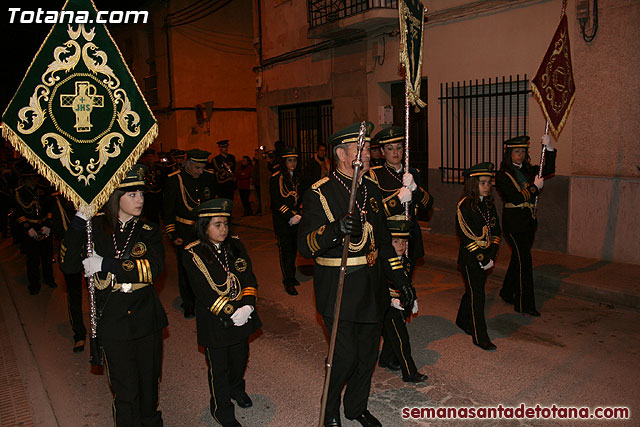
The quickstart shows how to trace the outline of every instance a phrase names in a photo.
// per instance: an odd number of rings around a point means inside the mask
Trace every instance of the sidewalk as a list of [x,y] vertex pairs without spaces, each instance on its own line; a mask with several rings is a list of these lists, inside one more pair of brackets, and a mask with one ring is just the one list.
[[[606,261],[534,249],[532,252],[535,289],[554,294],[561,294],[584,299],[612,306],[640,311],[640,266]],[[425,248],[424,264],[456,269],[459,244],[456,236],[432,234],[423,228],[423,237]],[[510,246],[503,240],[496,260],[496,264],[489,278],[495,281],[502,282],[505,276],[511,255]]]

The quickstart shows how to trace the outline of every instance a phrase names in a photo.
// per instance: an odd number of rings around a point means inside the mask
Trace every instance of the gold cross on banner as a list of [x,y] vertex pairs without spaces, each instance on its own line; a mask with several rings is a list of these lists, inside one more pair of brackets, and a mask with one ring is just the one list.
[[76,123],[74,126],[77,132],[90,132],[92,125],[90,119],[90,114],[94,107],[104,107],[104,97],[101,95],[96,95],[96,87],[87,81],[75,81],[75,94],[60,94],[60,103],[61,107],[71,108],[76,116]]

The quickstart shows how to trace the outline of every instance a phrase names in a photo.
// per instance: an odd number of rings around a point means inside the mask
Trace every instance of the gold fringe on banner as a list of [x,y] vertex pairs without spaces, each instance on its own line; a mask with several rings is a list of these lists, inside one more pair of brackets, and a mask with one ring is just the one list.
[[76,209],[81,211],[85,214],[90,217],[94,216],[107,201],[111,194],[118,186],[121,181],[141,156],[149,147],[158,135],[158,126],[155,122],[147,133],[140,141],[136,147],[91,202],[88,204],[77,194],[75,190],[39,157],[31,149],[20,136],[4,122],[2,136],[11,143],[14,148],[23,157],[67,199],[73,203]]
[[542,95],[535,84],[531,84],[531,88],[533,95],[538,102],[541,108],[543,114],[549,125],[550,130],[556,140],[558,139],[558,137],[565,125],[573,103],[575,99],[575,91],[572,95],[568,103],[560,122],[557,127],[554,125],[546,108]]

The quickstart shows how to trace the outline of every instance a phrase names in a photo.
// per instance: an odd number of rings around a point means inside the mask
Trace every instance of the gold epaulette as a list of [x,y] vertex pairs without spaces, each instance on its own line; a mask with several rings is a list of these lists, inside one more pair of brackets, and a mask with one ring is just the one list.
[[200,244],[200,240],[196,240],[186,245],[184,249],[187,250],[192,248]]
[[142,229],[149,231],[153,230],[153,227],[145,223],[144,225],[143,223]]
[[276,175],[280,174],[280,171],[278,171],[274,172],[271,176],[271,177],[275,177]]
[[365,175],[365,179],[366,178],[372,182],[376,184],[378,183],[377,180],[372,177],[368,175]]
[[373,168],[370,168],[369,173],[364,176],[366,177],[377,185],[379,186],[379,184],[376,173],[375,173],[374,169],[380,168],[382,166],[377,166]]
[[231,238],[236,239],[240,240],[238,239],[240,239],[238,235],[232,235]]
[[311,188],[313,189],[317,189],[318,188],[324,184],[329,181],[329,177],[324,177],[314,183]]
[[371,167],[370,170],[378,169],[382,168],[382,165],[378,165],[378,166]]
[[168,173],[168,177],[174,176],[175,175],[181,172],[179,171],[181,170],[177,170],[173,172],[169,174]]
[[214,174],[214,171],[211,169],[204,169],[204,172],[212,174]]

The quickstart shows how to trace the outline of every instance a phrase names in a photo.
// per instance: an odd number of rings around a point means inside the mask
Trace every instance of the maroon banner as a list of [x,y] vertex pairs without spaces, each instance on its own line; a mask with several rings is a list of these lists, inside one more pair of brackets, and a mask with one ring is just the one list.
[[545,117],[549,123],[549,127],[553,136],[557,139],[564,126],[575,97],[575,85],[571,59],[567,19],[566,14],[563,15],[549,47],[539,68],[532,82],[532,91],[539,103]]

